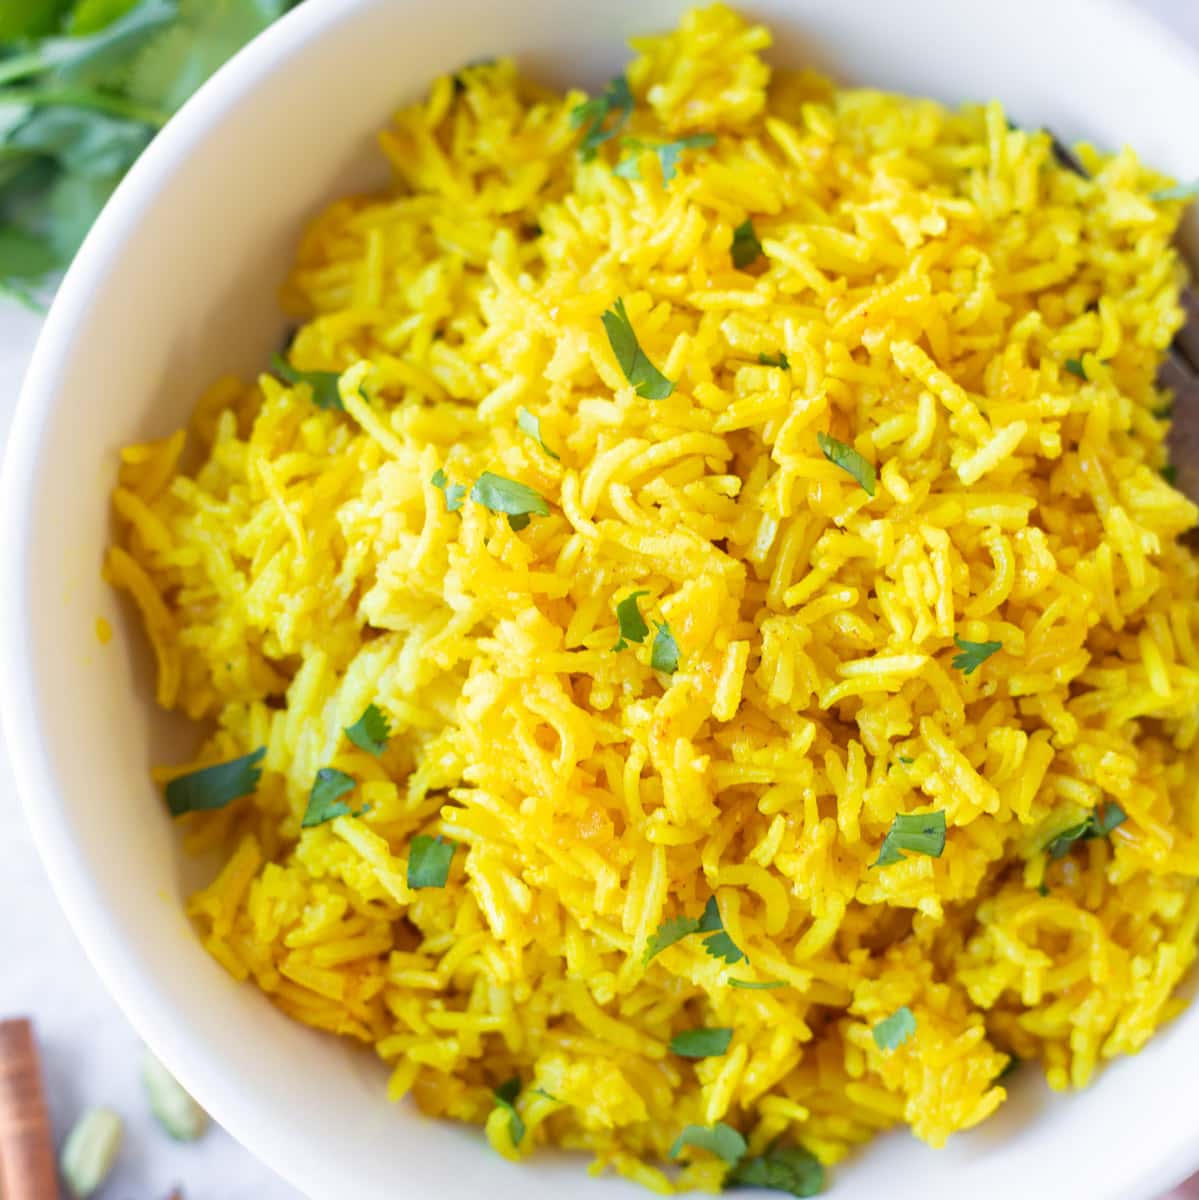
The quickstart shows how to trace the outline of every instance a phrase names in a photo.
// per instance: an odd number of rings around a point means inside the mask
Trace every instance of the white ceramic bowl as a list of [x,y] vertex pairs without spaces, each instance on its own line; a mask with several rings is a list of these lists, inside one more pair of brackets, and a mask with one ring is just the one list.
[[[671,25],[684,5],[676,0],[308,0],[217,75],[153,144],[104,212],[60,290],[29,373],[8,449],[3,492],[3,694],[8,742],[33,830],[59,897],[88,953],[138,1030],[221,1123],[299,1188],[322,1200],[441,1200],[642,1196],[631,1184],[585,1177],[581,1160],[545,1155],[523,1170],[494,1156],[473,1129],[430,1121],[384,1101],[384,1069],[367,1054],[289,1022],[249,986],[238,986],[202,951],[181,913],[188,875],[162,802],[147,780],[147,765],[181,752],[195,735],[155,712],[143,644],[99,577],[117,449],[131,439],[164,434],[183,422],[198,390],[220,371],[260,367],[284,328],[274,298],[302,223],[326,201],[379,175],[372,134],[397,103],[414,99],[435,74],[481,56],[514,53],[529,72],[555,83],[600,84],[621,66],[626,36]],[[1014,118],[1110,146],[1131,142],[1151,161],[1185,178],[1199,173],[1192,123],[1199,107],[1197,61],[1131,10],[1111,0],[757,0],[744,6],[777,30],[776,61],[814,61],[848,78],[949,99],[1004,97]],[[1151,1197],[1199,1165],[1199,1116],[1188,1066],[1199,1062],[1199,1011],[1181,1017],[1136,1058],[1119,1062],[1083,1094],[1052,1098],[1033,1077],[991,1123],[935,1154],[903,1134],[880,1141],[833,1175],[840,1200],[1047,1197],[1128,1200]],[[112,619],[118,636],[102,649],[93,630],[98,615]]]

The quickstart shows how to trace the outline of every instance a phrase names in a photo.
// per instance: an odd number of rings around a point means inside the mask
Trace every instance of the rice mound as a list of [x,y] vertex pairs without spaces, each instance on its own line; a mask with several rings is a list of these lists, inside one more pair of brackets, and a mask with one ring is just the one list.
[[[1170,242],[1182,205],[1150,197],[1164,180],[1133,156],[1077,148],[1090,179],[1059,165],[1047,133],[1010,126],[1000,104],[947,108],[764,65],[769,32],[718,6],[688,13],[677,31],[633,43],[631,120],[586,162],[571,114],[586,96],[549,94],[500,61],[441,78],[379,138],[396,176],[389,192],[336,202],[307,229],[283,300],[301,324],[288,353],[294,368],[338,372],[343,411],[318,407],[308,384],[222,379],[200,401],[188,430],[123,451],[108,576],[136,600],[158,660],[158,702],[214,729],[191,768],[267,748],[255,795],[183,820],[191,848],[224,853],[224,869],[188,906],[210,954],[297,1020],[368,1044],[391,1067],[390,1097],[412,1096],[423,1112],[481,1124],[500,1153],[523,1158],[545,1143],[575,1148],[656,1190],[721,1187],[727,1164],[699,1149],[679,1174],[663,1168],[684,1126],[730,1124],[756,1153],[782,1135],[829,1165],[884,1128],[904,1122],[933,1147],[997,1110],[1009,1057],[1037,1061],[1054,1088],[1086,1085],[1102,1061],[1134,1052],[1183,1005],[1172,993],[1196,953],[1199,694],[1195,557],[1180,541],[1197,509],[1161,476],[1167,421],[1154,375],[1180,321],[1181,263]],[[450,488],[492,473],[536,489],[551,509],[519,529],[468,496],[450,512]],[[647,359],[676,387],[662,400],[639,396],[616,361],[601,318],[620,299]],[[896,814],[944,812],[945,850],[874,866]],[[713,895],[739,963],[690,935],[644,961],[662,922],[699,915]],[[316,773],[331,766],[357,780],[351,814],[300,829]],[[445,887],[409,888],[406,861],[415,835],[440,835],[457,845]],[[692,1061],[669,1051],[671,1036],[699,1026],[733,1030],[726,1053]],[[357,749],[341,732],[374,702],[392,726],[381,758]],[[878,470],[874,496],[820,451],[818,432],[847,443]],[[1053,856],[1047,845],[1115,804],[1126,820]],[[618,651],[617,605],[636,590],[650,635]],[[906,1005],[916,1032],[887,1050],[875,1027]],[[762,255],[738,269],[729,247],[749,217]],[[650,665],[662,625],[680,651],[673,675]],[[523,1138],[492,1089],[516,1075]],[[955,638],[1002,647],[967,674]],[[652,146],[704,134],[670,161]],[[540,442],[516,425],[520,408],[538,417]]]

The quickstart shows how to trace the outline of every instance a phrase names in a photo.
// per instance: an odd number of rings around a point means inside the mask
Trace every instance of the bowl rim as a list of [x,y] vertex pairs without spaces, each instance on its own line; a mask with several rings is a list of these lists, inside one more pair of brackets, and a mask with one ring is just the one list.
[[[263,1121],[252,1095],[233,1084],[192,1032],[163,1001],[150,976],[99,902],[94,879],[66,821],[35,797],[56,791],[51,764],[54,756],[25,699],[34,690],[37,671],[25,632],[29,622],[29,604],[24,588],[0,588],[0,719],[22,808],[52,890],[90,964],[135,1031],[231,1135],[293,1187],[333,1197],[346,1184],[312,1142]],[[95,300],[98,287],[179,163],[253,93],[261,80],[331,27],[350,20],[373,0],[310,0],[281,17],[212,75],[153,140],[117,188],[66,272],[38,337],[13,414],[0,477],[0,571],[6,579],[23,579],[30,554],[28,531],[35,467],[47,428],[48,400],[57,394],[58,363]],[[1130,0],[1085,0],[1115,26],[1121,24],[1159,55],[1199,77],[1199,52]],[[1199,1115],[1190,1131],[1180,1131],[1170,1154],[1139,1178],[1137,1196],[1149,1198],[1178,1183],[1199,1165]]]

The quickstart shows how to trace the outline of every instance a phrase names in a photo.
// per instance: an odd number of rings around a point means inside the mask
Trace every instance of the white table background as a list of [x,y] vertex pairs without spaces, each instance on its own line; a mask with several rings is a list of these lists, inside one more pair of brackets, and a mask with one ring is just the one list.
[[[99,1200],[165,1200],[174,1186],[181,1186],[187,1200],[298,1200],[299,1194],[271,1173],[223,1131],[214,1127],[201,1141],[186,1146],[171,1142],[150,1117],[139,1081],[141,1043],[104,990],[57,907],[23,821],[6,754],[0,751],[0,1018],[28,1014],[35,1020],[43,1055],[43,1069],[58,1140],[90,1105],[107,1104],[121,1113],[127,1128],[121,1159]],[[0,299],[0,441],[6,436],[23,372],[41,321],[38,317]],[[1138,6],[1154,14],[1199,48],[1199,0],[1132,0]],[[1189,1188],[1172,1194],[1172,1200],[1199,1200],[1199,1176]]]

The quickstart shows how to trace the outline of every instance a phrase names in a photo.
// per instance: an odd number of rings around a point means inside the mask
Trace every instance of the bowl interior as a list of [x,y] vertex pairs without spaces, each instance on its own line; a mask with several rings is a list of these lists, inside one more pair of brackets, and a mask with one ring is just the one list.
[[[28,378],[6,463],[3,549],[8,585],[2,624],[7,734],[32,824],[61,899],[89,953],[144,1036],[224,1124],[295,1184],[318,1198],[473,1197],[486,1187],[497,1198],[642,1195],[629,1184],[586,1177],[580,1161],[548,1154],[522,1170],[491,1154],[476,1131],[426,1120],[383,1099],[384,1069],[366,1053],[290,1023],[250,987],[239,987],[201,950],[181,913],[187,870],[147,767],[185,752],[195,733],[157,713],[141,633],[98,576],[118,448],[133,439],[164,435],[184,421],[199,390],[222,372],[261,368],[285,328],[274,299],[302,225],[326,201],[384,178],[372,135],[395,106],[415,98],[435,74],[479,57],[511,53],[527,71],[551,83],[597,85],[621,68],[627,35],[669,26],[685,7],[676,0],[609,0],[603,5],[562,4],[561,0],[309,0],[218,75],[151,148],[106,211],[61,289]],[[1123,6],[1106,0],[1009,0],[992,6],[949,0],[765,0],[741,6],[776,29],[775,62],[816,63],[847,79],[956,100],[1001,97],[1016,120],[1109,146],[1132,142],[1148,160],[1185,178],[1199,172],[1190,124],[1199,107],[1199,76],[1191,59]],[[1177,1093],[1175,1062],[1199,1060],[1199,1019],[1183,1015],[1138,1057],[1117,1063],[1085,1094],[1053,1098],[1031,1077],[995,1120],[936,1155],[905,1135],[889,1136],[836,1174],[837,1197],[1007,1197],[1014,1191],[1129,1200],[1167,1186],[1199,1160],[1199,1118],[1190,1104],[1129,1104],[1133,1092],[1161,1100]],[[93,631],[98,616],[112,620],[118,636],[102,648]]]

